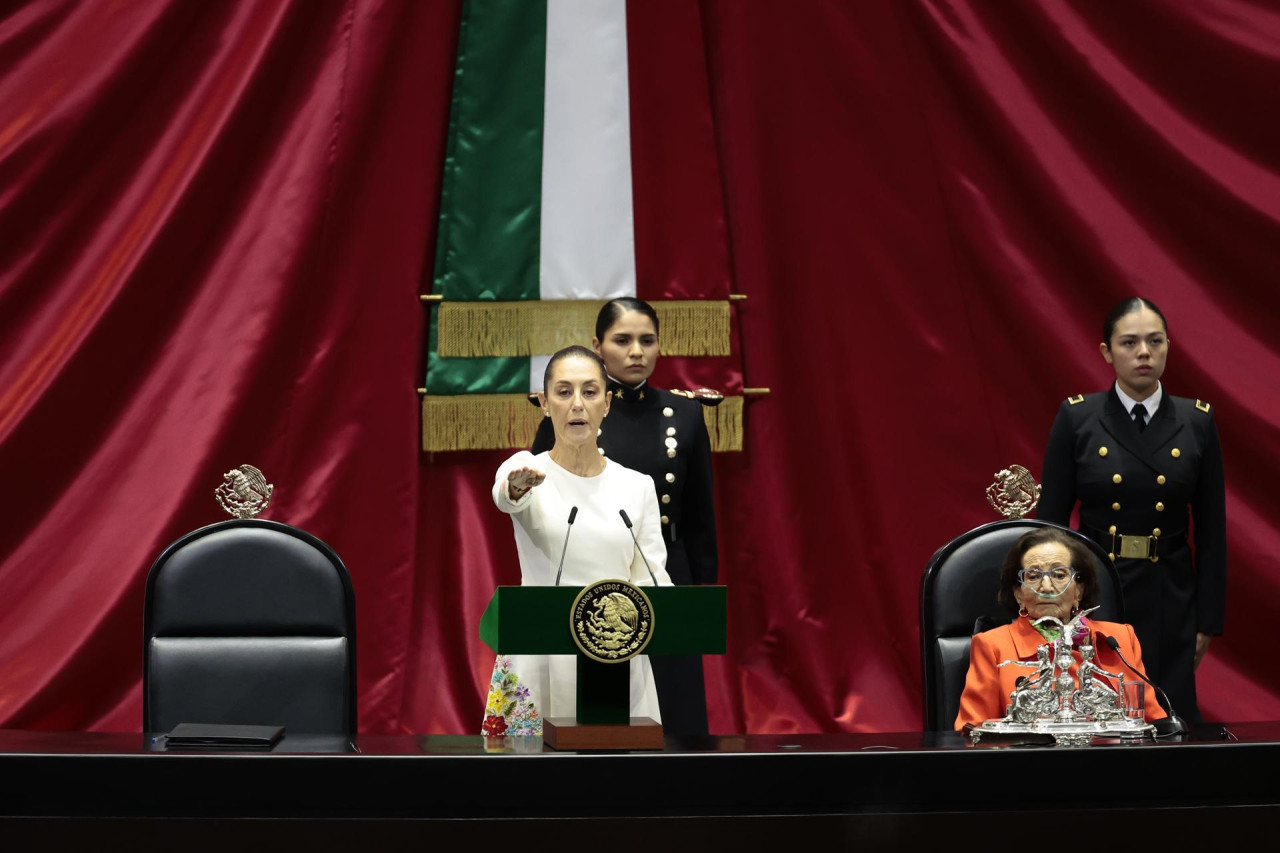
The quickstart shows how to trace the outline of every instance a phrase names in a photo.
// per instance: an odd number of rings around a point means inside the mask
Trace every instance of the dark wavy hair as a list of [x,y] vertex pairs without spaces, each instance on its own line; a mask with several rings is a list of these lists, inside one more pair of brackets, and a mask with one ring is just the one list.
[[602,385],[606,387],[608,382],[606,368],[602,359],[591,349],[578,345],[571,345],[556,352],[548,362],[544,372],[544,383],[543,392],[548,394],[550,382],[554,367],[558,362],[571,357],[585,358],[596,364],[600,372]]
[[1017,575],[1022,568],[1022,560],[1026,553],[1034,547],[1051,543],[1060,544],[1067,548],[1071,559],[1071,566],[1077,573],[1076,583],[1082,590],[1079,606],[1082,610],[1098,605],[1099,596],[1097,585],[1097,566],[1093,555],[1082,541],[1064,529],[1055,526],[1037,527],[1021,536],[1006,555],[1002,564],[997,601],[1003,607],[1013,613],[1018,613],[1020,606],[1013,594],[1020,585]]

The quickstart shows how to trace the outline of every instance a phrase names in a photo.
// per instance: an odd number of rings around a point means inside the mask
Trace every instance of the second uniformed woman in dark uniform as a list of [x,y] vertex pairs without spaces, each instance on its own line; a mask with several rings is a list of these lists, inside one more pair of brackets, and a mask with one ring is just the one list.
[[[652,307],[640,299],[620,298],[607,302],[598,315],[592,347],[606,363],[612,400],[609,416],[602,423],[598,444],[601,452],[622,465],[650,476],[654,482],[661,515],[661,529],[668,550],[667,569],[675,585],[716,584],[718,565],[710,441],[700,402],[647,384],[659,356],[659,321]],[[664,730],[677,736],[708,733],[705,691],[701,657],[652,657]],[[548,420],[541,424],[532,449],[535,454],[549,448],[554,438]]]
[[1167,395],[1161,384],[1169,342],[1165,317],[1153,303],[1135,296],[1118,302],[1106,319],[1100,352],[1116,371],[1116,385],[1104,392],[1068,398],[1062,405],[1050,433],[1042,473],[1043,490],[1037,517],[1066,525],[1078,499],[1080,529],[1111,555],[1121,578],[1127,621],[1135,627],[1148,677],[1167,692],[1179,715],[1198,721],[1194,673],[1213,636],[1222,634],[1225,608],[1226,538],[1224,473],[1217,429],[1209,403]]

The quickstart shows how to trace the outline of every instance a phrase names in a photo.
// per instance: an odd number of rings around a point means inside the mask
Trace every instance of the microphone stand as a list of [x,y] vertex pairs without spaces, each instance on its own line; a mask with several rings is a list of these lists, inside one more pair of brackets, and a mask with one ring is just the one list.
[[634,531],[632,523],[624,509],[620,509],[619,513],[630,533],[637,550],[641,557],[650,575],[654,586],[659,586],[655,576],[639,544]]
[[1125,666],[1153,688],[1163,699],[1168,711],[1168,716],[1161,720],[1150,721],[1156,729],[1157,737],[1166,737],[1185,734],[1190,730],[1187,723],[1177,715],[1171,701],[1166,693],[1142,672],[1138,670],[1128,661],[1120,650],[1118,642],[1115,638],[1104,634],[1099,634],[1107,646],[1115,652]]
[[557,570],[554,586],[559,586],[569,538],[578,510],[578,506],[573,506],[570,511],[568,518],[566,534],[562,548],[562,553]]

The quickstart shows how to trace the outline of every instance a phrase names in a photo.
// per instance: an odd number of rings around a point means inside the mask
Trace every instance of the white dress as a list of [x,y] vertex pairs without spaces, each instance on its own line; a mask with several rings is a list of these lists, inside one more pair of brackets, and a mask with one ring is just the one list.
[[[665,568],[666,550],[661,534],[658,504],[651,478],[608,460],[602,473],[593,477],[576,476],[554,462],[548,453],[534,455],[524,450],[506,460],[497,472],[492,494],[498,508],[512,517],[523,585],[554,586],[572,507],[578,508],[564,559],[561,586],[579,587],[604,579],[625,579],[639,586],[651,586],[650,568],[659,585],[672,585]],[[542,717],[573,717],[576,712],[576,656],[498,655],[485,708],[484,735],[541,734]],[[660,719],[656,690],[647,656],[630,661],[630,716]],[[523,466],[545,473],[545,480],[515,502],[507,494],[507,473]],[[626,510],[643,553],[638,552],[618,510]]]

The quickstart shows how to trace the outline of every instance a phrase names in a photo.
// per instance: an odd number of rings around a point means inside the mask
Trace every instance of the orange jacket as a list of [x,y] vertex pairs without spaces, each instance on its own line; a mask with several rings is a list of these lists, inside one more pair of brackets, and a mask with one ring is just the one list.
[[[999,669],[998,664],[1006,660],[1037,661],[1036,649],[1046,642],[1026,617],[1019,617],[1013,623],[978,634],[972,638],[970,664],[955,726],[958,731],[967,723],[979,725],[986,720],[1004,718],[1006,705],[1019,677],[1033,675],[1034,669],[1010,665]],[[1089,620],[1087,624],[1096,641],[1094,664],[1107,672],[1126,675],[1126,680],[1138,680],[1115,653],[1097,636],[1103,634],[1115,638],[1124,657],[1136,668],[1144,673],[1140,646],[1132,627],[1126,624]],[[1154,690],[1148,685],[1145,691],[1146,720],[1150,722],[1166,716],[1166,712],[1160,707]],[[1077,661],[1069,671],[1075,676],[1078,667]]]

